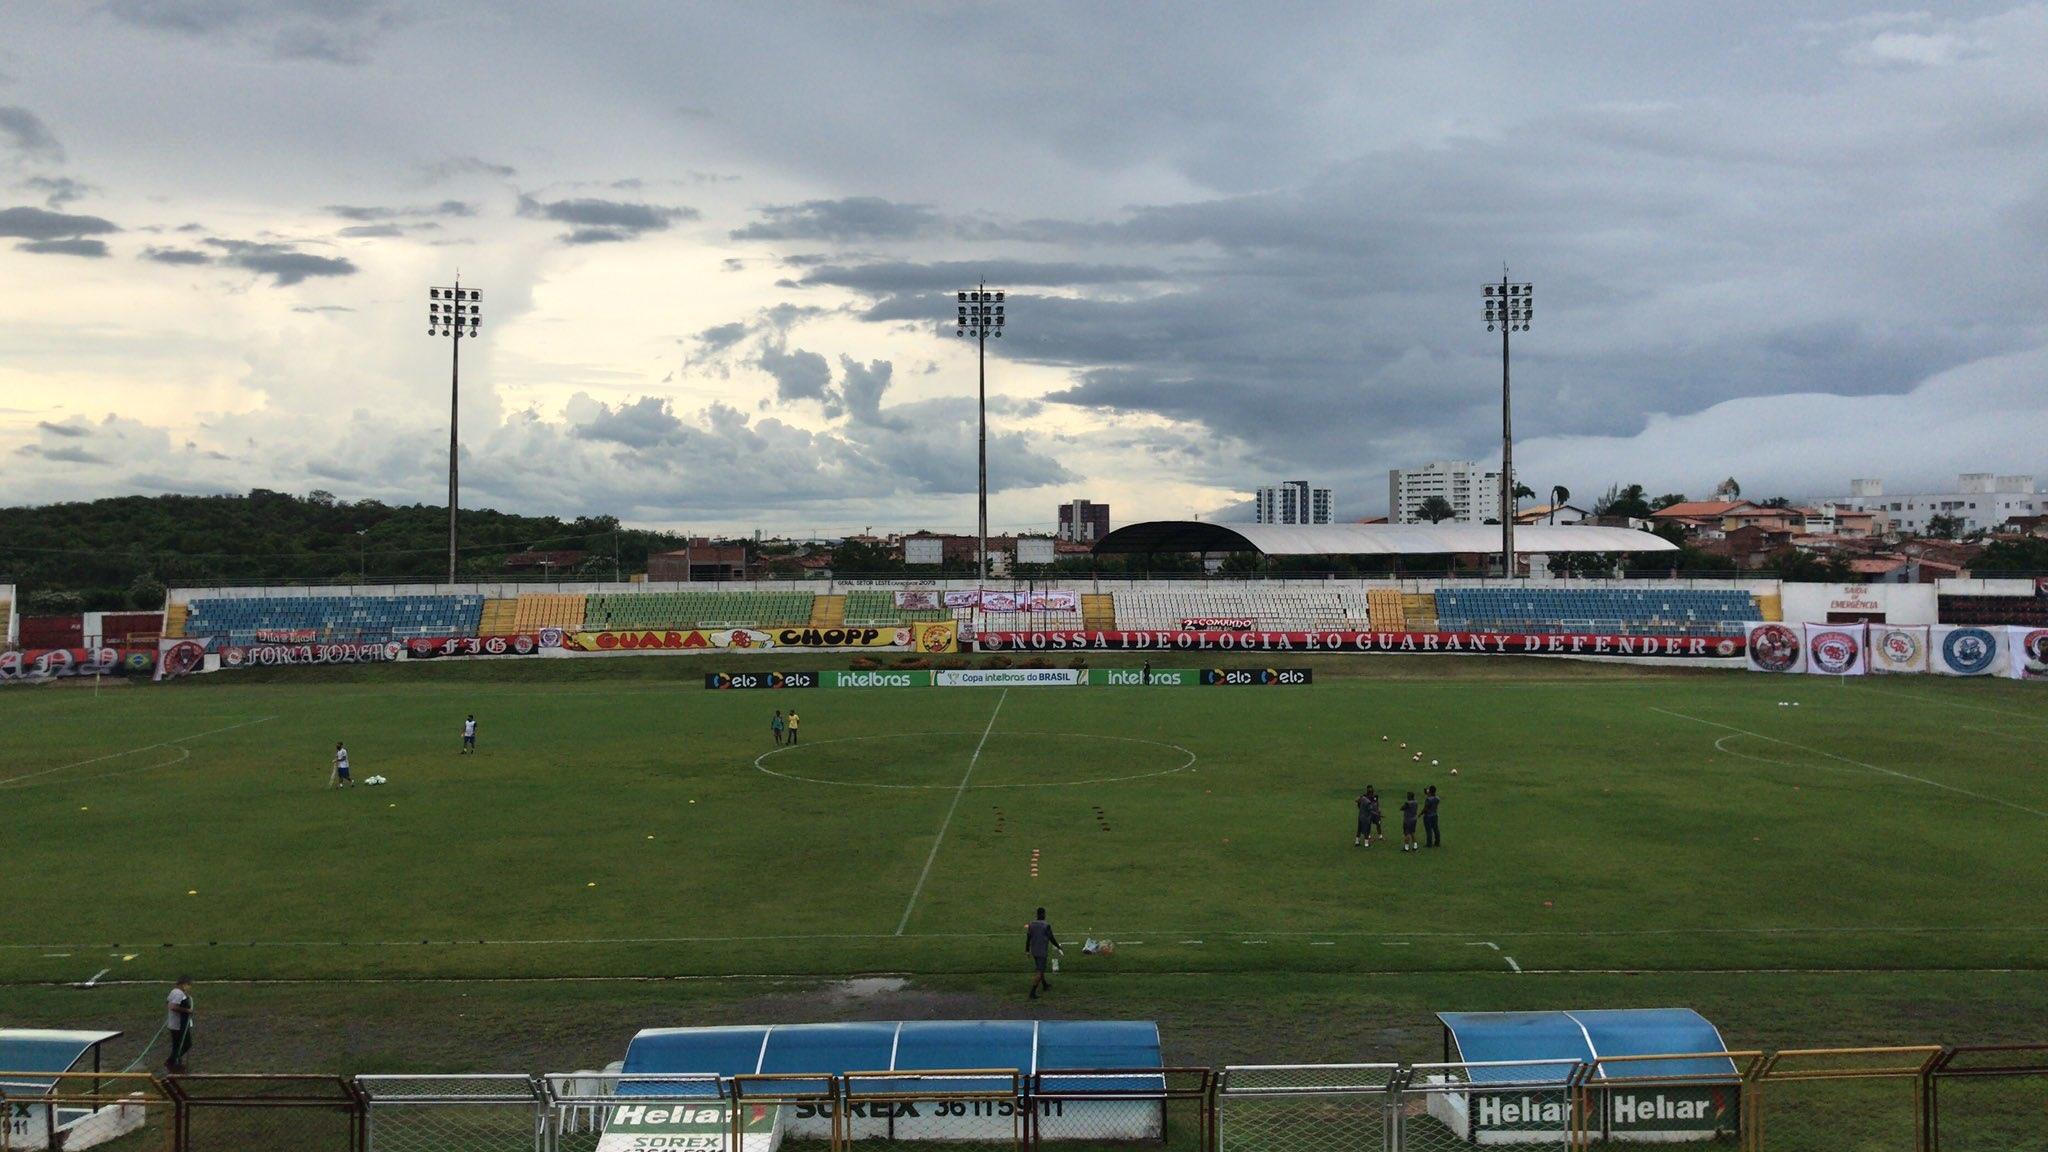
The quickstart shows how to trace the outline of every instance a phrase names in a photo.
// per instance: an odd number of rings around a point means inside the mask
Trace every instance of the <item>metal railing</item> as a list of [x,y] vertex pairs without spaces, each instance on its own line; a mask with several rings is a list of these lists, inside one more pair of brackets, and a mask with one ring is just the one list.
[[2048,1148],[2048,1044],[1946,1048],[1932,1046],[1647,1055],[1568,1061],[1249,1065],[1223,1068],[1082,1069],[1030,1074],[994,1069],[721,1076],[635,1073],[309,1076],[0,1073],[0,1152],[97,1147],[119,1152],[216,1152],[287,1149],[297,1152],[596,1152],[632,1148],[730,1152],[856,1152],[855,1144],[1087,1150],[1155,1146],[1178,1152],[1445,1152],[1495,1144],[1569,1152],[1613,1152],[1657,1141],[1731,1152],[2012,1152]]

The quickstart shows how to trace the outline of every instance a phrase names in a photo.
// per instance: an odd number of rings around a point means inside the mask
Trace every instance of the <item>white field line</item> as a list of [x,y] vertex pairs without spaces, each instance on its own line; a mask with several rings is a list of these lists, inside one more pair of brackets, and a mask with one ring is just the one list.
[[[2038,724],[2048,724],[2048,717],[1952,700],[1938,695],[1930,696],[1918,696],[1908,693],[1896,692],[1860,683],[1854,686],[1859,691],[1902,699],[1911,699],[1919,702],[1930,703],[2012,717]],[[1848,678],[1841,678],[1847,683]]]
[[176,746],[191,740],[255,725],[274,719],[274,715],[259,718],[121,751],[6,778],[0,778],[0,785],[10,785],[70,769],[128,756],[156,749]]
[[1877,773],[1934,787],[2037,816],[2048,817],[2048,812],[1941,782],[1879,766],[1804,745],[1725,724],[1653,706],[1651,711],[1798,749]]
[[[849,976],[792,975],[785,973],[734,972],[728,973],[645,975],[483,976],[383,976],[209,978],[208,985],[252,987],[334,985],[637,984],[736,981],[807,987],[839,983]],[[1528,968],[1516,970],[1455,970],[1458,976],[1631,976],[1656,975],[1714,977],[1775,976],[1808,977],[1874,976],[1890,978],[1903,974],[1970,976],[2038,976],[2041,970],[2005,967],[1900,967],[1874,966],[1855,968],[1829,967],[1801,968],[1769,967],[1747,968]],[[162,987],[162,978],[104,980],[96,988]],[[1345,977],[1372,975],[1412,977],[1418,973],[1414,968],[1360,969],[1343,971]],[[1146,971],[1145,976],[1217,977],[1214,969]],[[861,976],[892,976],[914,981],[931,973],[870,971],[854,974]],[[5,981],[0,987],[71,987],[44,981]]]
[[1512,956],[1505,956],[1504,959],[1508,967],[1514,972],[1520,974],[1523,970]]
[[1971,725],[1962,725],[1966,730],[2034,743],[2048,743],[2048,737],[1994,728]]
[[[810,933],[758,935],[509,939],[291,940],[270,941],[162,942],[164,947],[194,949],[258,949],[532,947],[820,942],[891,942],[1008,939],[1011,932],[958,932],[948,933]],[[1760,936],[1767,937],[2048,935],[2048,925],[1968,925],[1922,926],[1880,925],[1811,927],[1712,927],[1618,930],[1573,930],[1561,929],[1499,930],[1492,933],[1505,939],[1605,939]],[[1272,943],[1266,937],[1281,937],[1280,943],[1293,944],[1315,938],[1378,940],[1384,944],[1407,945],[1415,940],[1384,941],[1386,933],[1369,930],[1287,930],[1267,930],[1256,934],[1260,943]],[[42,942],[0,942],[0,951],[114,948],[122,945],[104,942]],[[1438,943],[1469,933],[1410,931],[1400,934],[1428,943]],[[1180,944],[1203,944],[1203,939],[1177,939]],[[1249,939],[1253,933],[1235,932],[1232,939]],[[1176,931],[1152,929],[1153,933],[1169,935]]]
[[101,978],[111,971],[111,968],[102,968],[95,975],[75,986],[83,988],[91,988],[97,985]]
[[967,789],[979,758],[1007,697],[1007,687],[1005,687],[977,744],[945,815],[895,933],[899,937],[903,935],[927,880],[950,824]]

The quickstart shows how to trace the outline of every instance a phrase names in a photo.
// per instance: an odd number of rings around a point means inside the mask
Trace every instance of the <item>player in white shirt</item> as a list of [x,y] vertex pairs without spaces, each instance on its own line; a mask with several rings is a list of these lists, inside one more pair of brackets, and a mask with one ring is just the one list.
[[171,1039],[171,1049],[164,1067],[173,1074],[184,1073],[184,1059],[190,1048],[193,1006],[189,992],[190,977],[180,976],[167,998],[167,1018],[165,1028]]
[[334,766],[330,781],[335,787],[348,787],[352,785],[350,761],[348,752],[342,742],[337,742],[334,754]]
[[465,720],[462,727],[462,744],[461,753],[466,754],[474,754],[476,747],[476,737],[477,723],[474,715],[470,714]]

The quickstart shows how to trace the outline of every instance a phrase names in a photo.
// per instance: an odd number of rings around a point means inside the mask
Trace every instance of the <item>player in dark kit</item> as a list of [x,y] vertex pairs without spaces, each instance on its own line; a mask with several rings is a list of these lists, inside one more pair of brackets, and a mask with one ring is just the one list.
[[1041,989],[1049,991],[1050,985],[1046,977],[1050,950],[1058,949],[1062,950],[1046,917],[1046,910],[1042,906],[1036,910],[1034,920],[1027,925],[1026,952],[1031,956],[1034,966],[1035,974],[1028,998],[1037,998]]
[[1366,793],[1362,793],[1356,798],[1357,814],[1357,823],[1353,846],[1370,846],[1370,833],[1371,819],[1370,815],[1371,797]]
[[1410,791],[1401,807],[1404,852],[1419,850],[1415,838],[1418,810],[1419,806],[1414,792]]
[[1426,846],[1431,847],[1441,846],[1438,815],[1440,800],[1435,785],[1426,787],[1421,816],[1424,829]]
[[1370,846],[1373,839],[1384,838],[1381,799],[1377,794],[1374,786],[1368,784],[1365,794],[1368,824],[1366,836],[1366,846]]

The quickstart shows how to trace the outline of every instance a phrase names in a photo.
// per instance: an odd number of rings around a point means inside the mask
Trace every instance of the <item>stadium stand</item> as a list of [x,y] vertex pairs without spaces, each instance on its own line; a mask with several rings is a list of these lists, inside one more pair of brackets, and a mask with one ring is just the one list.
[[185,626],[186,636],[223,636],[229,643],[246,644],[256,642],[258,632],[311,633],[320,641],[360,641],[425,636],[476,636],[484,598],[473,594],[456,595],[237,597],[192,600]]
[[593,594],[587,597],[583,628],[592,631],[608,630],[802,626],[808,624],[815,599],[811,592],[666,592]]
[[1113,595],[1105,593],[1083,593],[1080,598],[1082,628],[1089,630],[1112,631],[1118,628],[1116,611]]
[[1783,621],[1783,596],[1777,593],[1756,594],[1755,601],[1759,612],[1758,621]]
[[187,633],[187,624],[190,610],[188,605],[181,603],[172,603],[166,606],[164,629],[164,637],[171,639],[183,638]]
[[479,622],[480,633],[486,635],[503,635],[515,631],[517,600],[502,598],[491,598],[484,601]]
[[943,608],[929,609],[906,609],[895,606],[893,593],[885,590],[854,590],[845,595],[844,621],[847,625],[861,627],[890,626],[919,621],[944,621],[952,618],[951,611]]
[[1500,589],[1483,587],[1440,588],[1435,594],[1436,617],[1441,630],[1493,630],[1541,633],[1591,632],[1624,635],[1740,635],[1744,621],[1758,619],[1757,603],[1744,591],[1655,588]]
[[1401,603],[1403,619],[1408,630],[1427,631],[1435,629],[1439,622],[1436,597],[1431,593],[1403,593]]
[[1942,595],[1938,601],[1938,617],[1941,622],[1950,624],[1991,625],[2005,624],[2035,627],[2048,626],[2048,598],[2038,596]]
[[544,628],[557,628],[567,631],[581,630],[584,626],[586,614],[586,596],[582,594],[528,594],[517,597],[511,631],[525,633],[536,632]]
[[1402,595],[1397,589],[1380,588],[1368,590],[1367,595],[1370,626],[1374,631],[1401,631],[1406,629]]
[[842,594],[816,595],[808,624],[813,627],[824,628],[841,627],[846,623],[846,596]]
[[1115,601],[1116,615],[1122,627],[1136,630],[1179,629],[1184,620],[1200,618],[1250,619],[1260,629],[1322,629],[1353,630],[1367,627],[1369,616],[1368,602],[1351,592],[1299,590],[1276,584],[1272,587],[1238,591],[1206,590],[1138,591],[1119,593]]

